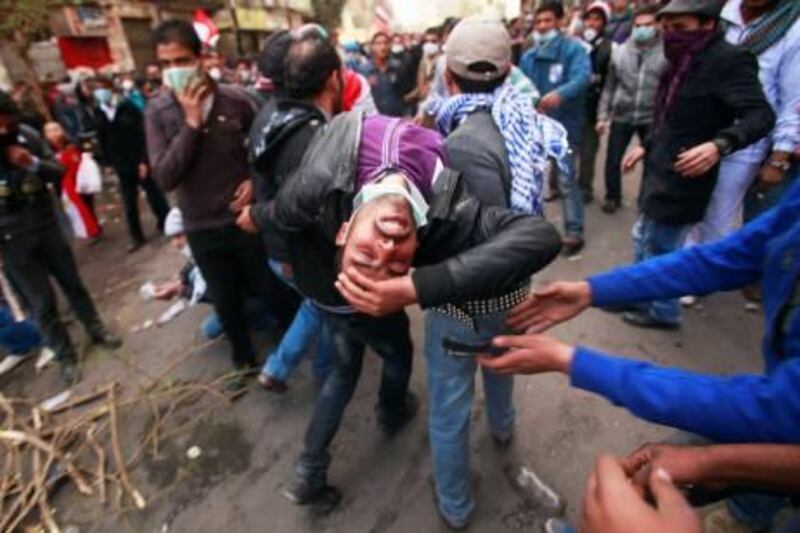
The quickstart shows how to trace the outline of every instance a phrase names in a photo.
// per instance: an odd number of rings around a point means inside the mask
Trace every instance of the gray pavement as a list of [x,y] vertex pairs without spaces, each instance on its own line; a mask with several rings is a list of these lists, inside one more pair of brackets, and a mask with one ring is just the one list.
[[[256,386],[233,406],[200,418],[194,428],[163,444],[158,458],[147,460],[133,475],[149,502],[146,511],[119,514],[66,488],[57,497],[59,523],[77,526],[80,531],[233,532],[269,531],[402,532],[418,533],[443,529],[434,506],[426,424],[425,364],[420,351],[423,334],[420,312],[411,310],[416,352],[412,388],[423,401],[418,418],[392,442],[384,442],[376,428],[374,410],[380,361],[368,355],[362,378],[332,449],[334,459],[329,478],[345,494],[342,504],[336,511],[296,507],[278,495],[299,450],[315,392],[307,364],[300,368],[285,395],[268,394]],[[516,378],[515,399],[519,414],[513,447],[505,451],[495,448],[485,426],[480,378],[471,431],[472,468],[477,506],[470,531],[537,531],[544,515],[513,485],[511,474],[523,466],[535,472],[567,500],[567,517],[578,520],[584,483],[598,453],[626,454],[645,442],[667,439],[676,431],[641,421],[601,398],[570,388],[567,378],[556,375]],[[164,369],[187,348],[199,343],[198,327],[208,308],[196,307],[165,326],[131,334],[132,327],[158,315],[167,305],[141,302],[136,290],[145,280],[168,278],[181,265],[181,258],[158,238],[132,257],[125,254],[122,222],[109,223],[107,241],[92,250],[78,245],[82,271],[105,316],[125,336],[126,346],[118,353],[91,351],[85,355],[83,391],[116,378],[129,391]],[[686,315],[686,326],[679,332],[644,332],[623,324],[619,317],[592,310],[552,332],[558,339],[656,363],[718,374],[760,371],[761,316],[745,312],[743,299],[737,294],[722,294],[704,299]],[[636,212],[631,204],[614,216],[602,214],[597,201],[587,208],[587,248],[578,260],[559,259],[535,278],[537,282],[572,280],[630,261],[629,231]],[[228,348],[222,340],[192,356],[175,370],[176,378],[210,378],[228,370]],[[54,368],[36,377],[29,365],[0,381],[3,394],[44,398],[58,389]],[[124,447],[135,445],[149,413],[128,414]],[[186,460],[186,448],[199,445],[204,453],[197,461]],[[264,334],[258,338],[263,355],[276,341]],[[626,194],[632,197],[638,188],[634,177],[626,178]],[[550,220],[560,224],[560,207],[549,205]]]

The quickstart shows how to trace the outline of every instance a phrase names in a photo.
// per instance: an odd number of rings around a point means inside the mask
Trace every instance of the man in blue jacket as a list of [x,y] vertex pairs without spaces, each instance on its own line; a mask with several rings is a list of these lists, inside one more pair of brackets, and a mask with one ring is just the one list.
[[[786,193],[781,204],[723,240],[660,256],[647,261],[594,276],[583,282],[554,284],[537,292],[509,315],[508,326],[530,333],[524,336],[495,338],[494,344],[511,350],[500,357],[480,361],[484,366],[500,373],[533,374],[558,370],[569,375],[574,386],[603,395],[614,403],[649,421],[674,427],[720,442],[800,443],[800,216],[800,181]],[[591,305],[596,307],[617,306],[687,294],[701,295],[737,289],[758,282],[762,283],[765,321],[763,348],[766,375],[712,376],[660,367],[644,362],[611,356],[583,347],[572,347],[539,333],[575,316]]]
[[591,64],[587,50],[581,43],[562,34],[559,29],[564,13],[563,8],[559,2],[547,2],[536,9],[533,38],[535,45],[522,56],[519,67],[531,80],[542,96],[538,105],[539,111],[547,114],[562,123],[567,131],[572,154],[567,164],[568,172],[559,172],[558,187],[564,199],[563,205],[566,230],[567,234],[563,241],[565,254],[574,255],[584,246],[583,233],[583,204],[575,166],[575,155],[580,153],[580,148],[585,109],[585,95],[591,78]]

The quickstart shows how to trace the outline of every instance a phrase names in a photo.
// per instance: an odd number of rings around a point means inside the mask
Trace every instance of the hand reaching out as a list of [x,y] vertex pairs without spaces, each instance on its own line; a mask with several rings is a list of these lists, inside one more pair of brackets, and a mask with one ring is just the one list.
[[509,350],[500,356],[480,356],[479,361],[482,366],[499,374],[535,374],[554,371],[568,373],[574,356],[574,347],[560,342],[550,337],[541,335],[526,335],[522,336],[506,336],[496,337],[493,341],[493,346]]
[[557,282],[536,290],[524,301],[511,310],[505,324],[514,331],[525,331],[531,333],[541,333],[558,324],[570,319],[584,311],[591,303],[591,290],[588,282]]
[[234,197],[229,206],[234,213],[240,213],[246,206],[250,204],[253,198],[253,185],[251,180],[247,179],[240,184],[234,194]]

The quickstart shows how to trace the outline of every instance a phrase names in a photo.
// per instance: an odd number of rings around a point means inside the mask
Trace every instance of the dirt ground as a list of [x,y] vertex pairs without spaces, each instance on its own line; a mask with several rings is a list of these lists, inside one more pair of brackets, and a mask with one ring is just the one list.
[[[426,421],[425,365],[420,351],[423,335],[420,311],[411,311],[416,352],[411,388],[423,402],[418,418],[391,442],[384,441],[376,427],[374,410],[380,361],[368,355],[360,384],[332,448],[331,482],[343,490],[343,502],[336,510],[296,507],[279,495],[299,451],[315,393],[308,365],[303,365],[292,379],[286,395],[270,394],[255,386],[234,405],[203,415],[189,407],[180,416],[179,421],[197,420],[186,431],[163,444],[157,458],[149,457],[132,475],[148,502],[146,510],[119,513],[65,487],[54,500],[60,525],[76,527],[78,531],[206,532],[295,531],[369,532],[423,532],[443,530],[434,505]],[[567,378],[553,375],[516,379],[515,395],[518,417],[514,443],[508,451],[495,448],[486,429],[480,384],[471,429],[472,471],[477,505],[470,531],[537,531],[546,515],[512,481],[522,467],[534,471],[565,498],[568,518],[579,519],[582,488],[598,452],[624,454],[647,442],[668,439],[675,431],[644,422],[598,397],[570,388]],[[159,237],[133,255],[125,254],[125,226],[114,211],[107,213],[107,239],[97,247],[76,244],[83,275],[112,329],[124,335],[125,345],[120,351],[84,350],[82,392],[117,379],[125,395],[154,377],[191,347],[200,344],[199,325],[209,308],[198,305],[166,325],[135,333],[131,329],[159,316],[167,304],[142,302],[137,288],[146,280],[165,279],[177,271],[183,260]],[[711,373],[755,372],[760,370],[759,339],[762,331],[760,314],[746,312],[740,294],[722,294],[704,299],[688,313],[681,332],[644,332],[623,324],[618,317],[594,310],[553,331],[558,338],[634,358]],[[559,259],[536,277],[536,282],[576,279],[630,261],[630,230],[636,214],[632,199],[624,209],[612,217],[600,212],[598,201],[587,207],[587,248],[578,260]],[[0,379],[0,390],[6,395],[44,399],[60,389],[55,367],[37,376],[29,364]],[[227,343],[223,339],[193,354],[174,370],[174,379],[211,379],[229,370]],[[149,415],[146,409],[125,414],[123,446],[128,451],[140,440]],[[272,334],[257,334],[259,353],[266,355],[276,340]],[[557,204],[548,207],[552,222],[560,225],[561,210]],[[193,461],[187,458],[186,449],[198,445],[203,454]],[[635,196],[635,178],[627,178],[626,195]],[[145,227],[152,233],[154,224],[148,214]],[[86,342],[73,324],[74,338]]]

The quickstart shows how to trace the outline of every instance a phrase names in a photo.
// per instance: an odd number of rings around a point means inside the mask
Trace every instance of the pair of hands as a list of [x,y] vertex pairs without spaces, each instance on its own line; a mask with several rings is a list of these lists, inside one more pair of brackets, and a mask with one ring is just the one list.
[[557,282],[536,290],[523,302],[514,308],[508,315],[506,326],[515,331],[525,332],[525,335],[496,337],[493,341],[494,345],[507,350],[502,356],[483,356],[478,359],[482,366],[500,374],[535,374],[554,371],[568,373],[574,356],[574,347],[541,334],[554,326],[577,316],[591,304],[591,290],[588,282]]
[[[659,467],[650,469],[643,482],[644,486],[637,485],[634,476],[635,472],[630,471],[628,458],[620,460],[610,456],[601,456],[597,461],[594,470],[589,479],[584,493],[582,531],[589,533],[647,533],[655,531],[669,531],[679,533],[702,533],[701,521],[685,498],[673,483],[674,479],[667,470]],[[650,505],[645,499],[645,494],[650,494],[655,505]]]
[[335,283],[336,288],[348,303],[359,312],[372,316],[383,316],[397,312],[408,306],[417,302],[417,293],[410,274],[381,280],[372,280],[360,272],[355,268],[351,267],[340,273]]
[[[684,177],[689,178],[693,178],[701,176],[707,172],[712,168],[720,161],[721,155],[717,146],[712,142],[706,142],[680,153],[676,159],[674,166],[674,170]],[[639,146],[630,151],[624,158],[622,165],[623,171],[627,172],[631,170],[643,159],[646,154],[645,148]]]

